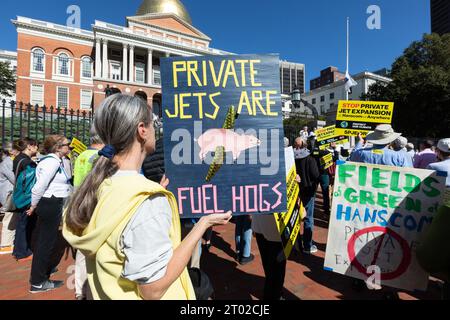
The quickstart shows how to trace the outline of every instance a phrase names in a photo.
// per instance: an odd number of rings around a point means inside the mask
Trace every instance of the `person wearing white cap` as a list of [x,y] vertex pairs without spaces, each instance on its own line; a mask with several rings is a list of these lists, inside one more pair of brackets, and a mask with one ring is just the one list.
[[434,276],[444,281],[443,292],[443,299],[446,300],[450,299],[450,210],[450,137],[439,141],[436,152],[440,162],[431,164],[426,168],[434,170],[447,172],[447,178],[446,183],[447,189],[443,197],[443,205],[439,208],[438,212],[434,215],[432,223],[426,232],[421,243],[418,247],[416,253],[418,261],[422,268]]
[[355,150],[350,157],[349,161],[356,162],[373,164],[402,167],[413,167],[411,159],[405,152],[400,153],[393,150],[389,149],[390,144],[400,137],[401,137],[401,133],[396,133],[393,129],[391,125],[387,124],[378,125],[375,131],[369,133],[366,138],[367,143],[371,144],[373,147]]
[[440,140],[437,146],[436,153],[439,160],[439,162],[433,163],[428,165],[427,169],[432,170],[444,172],[448,173],[447,174],[447,176],[446,185],[448,189],[450,186],[450,138],[448,138]]

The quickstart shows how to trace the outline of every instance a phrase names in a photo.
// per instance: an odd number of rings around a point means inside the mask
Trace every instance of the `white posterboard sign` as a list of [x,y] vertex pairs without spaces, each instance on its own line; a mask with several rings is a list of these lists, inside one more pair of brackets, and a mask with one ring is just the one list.
[[342,162],[337,165],[332,208],[324,269],[366,281],[374,276],[374,270],[379,270],[379,285],[408,290],[426,290],[429,276],[419,265],[415,255],[415,251],[443,200],[446,174],[435,171],[347,162]]

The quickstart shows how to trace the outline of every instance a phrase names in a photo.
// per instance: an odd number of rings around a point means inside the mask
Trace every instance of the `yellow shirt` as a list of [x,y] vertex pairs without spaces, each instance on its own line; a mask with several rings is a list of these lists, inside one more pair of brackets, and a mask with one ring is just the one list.
[[[138,283],[130,281],[121,277],[125,259],[120,243],[121,236],[126,226],[145,200],[157,194],[166,196],[172,209],[172,224],[169,234],[174,250],[181,244],[181,228],[177,204],[174,195],[157,184],[148,180],[143,176],[118,176],[105,180],[101,185],[98,192],[98,202],[89,224],[81,236],[73,234],[64,222],[63,234],[67,241],[75,248],[81,251],[86,257],[88,280],[94,299],[99,300],[141,300]],[[186,268],[182,274],[170,287],[162,299],[167,300],[195,300],[195,293]]]

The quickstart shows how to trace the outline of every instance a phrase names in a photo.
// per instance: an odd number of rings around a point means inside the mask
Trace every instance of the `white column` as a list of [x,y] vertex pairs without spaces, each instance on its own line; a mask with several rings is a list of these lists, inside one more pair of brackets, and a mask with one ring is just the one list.
[[129,80],[130,82],[134,82],[135,81],[134,76],[134,45],[130,45],[130,53],[129,64],[130,62],[129,69]]
[[109,69],[108,62],[108,41],[104,39],[103,40],[103,59],[102,63],[103,67],[103,72],[102,77],[106,79],[109,78],[108,69]]
[[101,78],[102,71],[101,54],[101,39],[96,39],[96,57],[95,64],[96,62],[95,69],[95,77],[97,78]]
[[122,68],[123,76],[122,81],[128,81],[128,44],[123,44],[123,59]]
[[151,49],[149,49],[148,52],[147,73],[147,82],[149,85],[153,85],[153,57],[152,53],[153,53]]

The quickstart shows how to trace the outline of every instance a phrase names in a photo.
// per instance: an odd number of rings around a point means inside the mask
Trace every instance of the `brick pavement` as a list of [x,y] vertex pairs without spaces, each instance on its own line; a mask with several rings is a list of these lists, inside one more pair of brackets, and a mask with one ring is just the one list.
[[[376,292],[365,289],[359,292],[352,289],[350,278],[322,270],[326,246],[328,222],[322,217],[319,197],[316,213],[316,225],[314,238],[319,249],[318,253],[312,256],[306,256],[294,251],[287,264],[284,297],[288,300],[367,300],[383,299],[383,292]],[[262,298],[264,282],[264,274],[259,253],[255,239],[252,244],[252,252],[256,257],[253,262],[245,266],[238,265],[234,258],[234,223],[228,225],[214,228],[212,240],[212,247],[209,253],[202,254],[201,265],[210,277],[215,289],[215,295],[218,300],[232,299],[241,300],[258,300]],[[52,279],[65,280],[65,286],[51,292],[32,295],[28,293],[29,286],[28,281],[31,261],[18,263],[9,256],[0,256],[0,300],[74,300],[73,285],[73,260],[70,254],[64,256],[58,268],[59,272],[52,277]],[[415,293],[399,292],[400,299],[408,300],[425,299],[423,300],[439,299],[440,295],[439,285],[437,281],[431,280],[428,291],[423,293]]]

